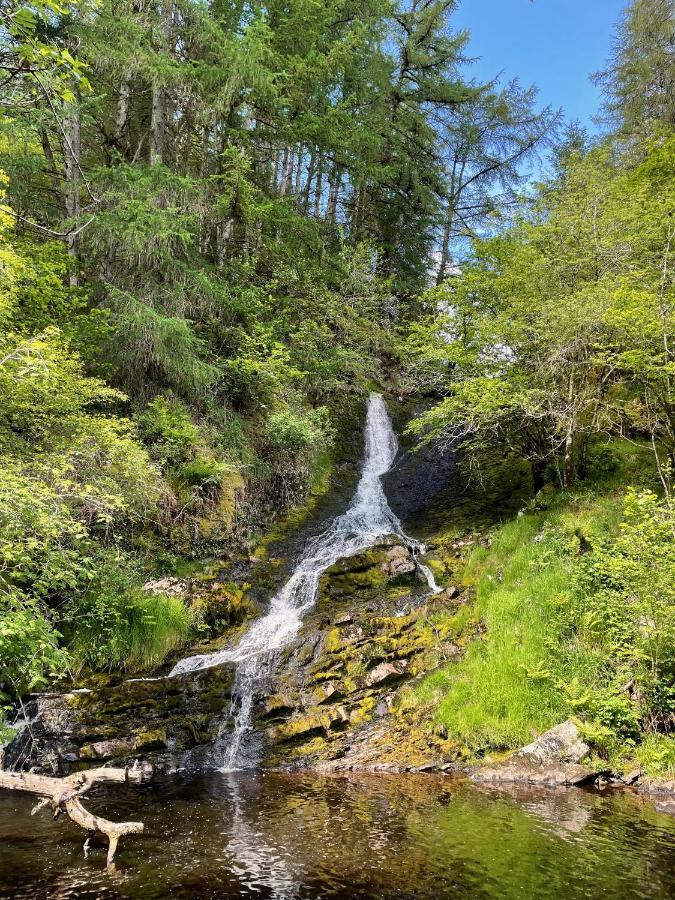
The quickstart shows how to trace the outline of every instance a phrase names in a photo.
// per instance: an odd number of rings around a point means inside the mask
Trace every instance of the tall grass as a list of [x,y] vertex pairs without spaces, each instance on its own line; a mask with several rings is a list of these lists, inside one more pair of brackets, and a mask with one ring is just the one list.
[[73,636],[70,649],[76,670],[84,668],[135,671],[149,669],[161,663],[168,653],[184,644],[190,636],[192,621],[192,614],[181,598],[162,595],[148,595],[134,589],[122,599],[114,597],[97,598],[108,601],[107,608],[103,610],[100,603],[94,614],[80,623]]

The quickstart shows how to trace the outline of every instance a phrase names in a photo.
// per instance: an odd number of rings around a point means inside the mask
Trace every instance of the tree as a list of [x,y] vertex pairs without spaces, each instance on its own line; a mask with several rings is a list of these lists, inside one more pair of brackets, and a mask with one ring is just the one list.
[[650,125],[675,126],[675,7],[672,0],[633,0],[622,13],[610,58],[605,68],[594,76],[595,81],[602,87],[605,99],[604,114],[610,124],[623,135],[643,136]]
[[425,377],[448,396],[413,424],[414,431],[454,441],[499,443],[531,460],[537,472],[552,465],[562,486],[568,486],[583,466],[588,441],[594,434],[646,430],[656,445],[672,453],[672,228],[668,211],[672,209],[672,183],[664,177],[672,160],[672,141],[655,143],[639,168],[628,168],[610,142],[585,155],[569,154],[557,179],[540,187],[534,211],[503,235],[474,243],[475,259],[462,274],[429,295],[429,304],[445,312],[423,331],[414,330],[408,350]]

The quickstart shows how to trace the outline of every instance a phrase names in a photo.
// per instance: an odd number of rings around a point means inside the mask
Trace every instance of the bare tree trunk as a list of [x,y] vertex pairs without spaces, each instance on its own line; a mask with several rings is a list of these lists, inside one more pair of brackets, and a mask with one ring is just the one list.
[[272,189],[273,193],[278,193],[280,184],[279,182],[280,172],[280,165],[282,157],[280,149],[278,148],[274,150],[272,161]]
[[302,208],[305,214],[307,214],[309,209],[311,186],[314,176],[316,164],[316,154],[314,149],[311,149],[309,158],[306,179],[303,192]]
[[337,213],[337,206],[342,175],[341,171],[338,167],[332,174],[330,182],[329,195],[326,216],[327,221],[332,225],[335,225]]
[[294,188],[293,192],[299,205],[302,184],[303,162],[304,162],[303,155],[303,146],[299,144],[297,155],[297,167]]
[[321,204],[323,189],[323,156],[319,155],[317,178],[317,182],[314,197],[313,212],[314,218],[319,219],[321,212]]
[[[64,121],[64,153],[66,184],[66,211],[69,219],[76,220],[80,214],[80,172],[81,150],[81,132],[80,113],[77,103],[68,105]],[[72,233],[67,238],[68,253],[72,259],[73,264],[69,278],[71,286],[76,287],[79,282],[79,264],[80,242],[79,235]],[[76,228],[72,222],[71,229]]]
[[128,154],[128,122],[129,106],[131,90],[131,70],[127,69],[124,73],[118,96],[117,106],[115,120],[115,140],[119,149],[123,152],[125,156]]
[[283,152],[279,176],[279,183],[278,192],[280,197],[283,197],[286,189],[288,162],[290,150],[288,146],[285,146]]
[[0,771],[0,788],[31,793],[41,798],[33,810],[32,815],[48,806],[53,810],[54,818],[65,812],[71,820],[89,833],[84,846],[86,856],[91,838],[97,831],[108,837],[107,865],[112,868],[119,839],[125,835],[143,833],[144,825],[140,822],[113,822],[88,812],[79,799],[97,783],[140,783],[144,780],[141,765],[137,762],[129,769],[98,768],[76,773],[64,778],[58,778],[26,772]]
[[290,191],[292,180],[292,174],[294,169],[295,153],[295,148],[290,148],[286,147],[284,154],[284,161],[282,171],[282,177],[279,195],[282,197],[286,196]]
[[569,487],[572,483],[574,475],[574,426],[575,422],[574,411],[574,373],[572,369],[569,375],[567,400],[568,402],[568,421],[565,436],[563,459],[562,484],[565,488]]
[[436,279],[436,285],[440,286],[447,278],[448,265],[450,260],[450,239],[452,231],[454,212],[451,201],[448,201],[446,216],[444,227],[440,261]]
[[[150,164],[154,165],[164,161],[166,149],[167,115],[167,102],[166,93],[160,79],[155,77],[152,84],[151,130],[150,143]],[[169,0],[165,0],[161,9],[161,23],[162,49],[168,52],[170,45],[173,17],[173,3]]]

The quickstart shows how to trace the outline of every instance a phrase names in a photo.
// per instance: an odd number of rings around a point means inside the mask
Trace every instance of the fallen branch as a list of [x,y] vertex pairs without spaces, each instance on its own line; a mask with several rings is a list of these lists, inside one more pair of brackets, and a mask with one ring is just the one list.
[[34,794],[41,798],[31,812],[32,816],[47,806],[52,809],[54,820],[64,811],[77,824],[88,832],[84,847],[87,856],[91,838],[97,833],[103,833],[108,839],[107,865],[112,867],[119,839],[124,835],[143,833],[144,827],[143,822],[113,822],[91,813],[82,805],[80,798],[96,784],[107,783],[140,783],[143,779],[142,767],[136,762],[131,768],[119,769],[101,767],[73,774],[63,778],[52,777],[28,772],[14,772],[0,770],[0,788],[23,791]]

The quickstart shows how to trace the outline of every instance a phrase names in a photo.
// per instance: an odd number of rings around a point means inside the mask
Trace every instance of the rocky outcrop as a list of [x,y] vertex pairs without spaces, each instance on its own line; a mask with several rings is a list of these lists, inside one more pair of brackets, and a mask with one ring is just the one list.
[[[457,748],[420,728],[401,709],[401,692],[406,683],[457,657],[480,624],[461,608],[468,599],[455,587],[431,598],[410,550],[393,537],[358,555],[339,561],[322,576],[316,605],[307,615],[296,642],[280,652],[266,686],[270,692],[258,697],[254,708],[255,751],[263,765],[294,768],[329,764],[368,767],[374,765],[416,767],[430,764],[445,765]],[[35,765],[50,773],[66,774],[75,769],[104,764],[123,765],[138,758],[160,773],[221,766],[229,743],[232,667],[228,665],[172,678],[129,679],[97,677],[81,689],[64,693],[36,695],[26,706],[30,723],[8,748],[4,765]],[[234,596],[236,584],[216,582],[217,589]],[[235,643],[242,631],[231,629],[220,639]]]
[[25,705],[26,722],[21,725],[18,735],[5,750],[3,763],[6,768],[34,766],[48,773],[63,774],[103,763],[122,766],[136,760],[149,764],[157,772],[164,773],[207,766],[215,744],[228,728],[223,716],[229,708],[232,673],[231,667],[222,667],[171,679],[159,678],[122,680],[100,679],[100,685],[59,694],[34,695]]
[[473,775],[473,780],[497,784],[504,783],[521,783],[553,785],[576,785],[592,781],[597,775],[596,770],[580,764],[590,754],[590,748],[581,738],[578,728],[572,721],[568,720],[542,734],[532,743],[522,748],[501,762],[481,769]]
[[322,577],[317,604],[303,624],[297,644],[283,655],[274,673],[275,695],[260,702],[256,711],[256,722],[266,737],[266,764],[276,766],[334,768],[414,768],[434,758],[439,767],[447,762],[457,748],[418,729],[401,711],[401,691],[408,682],[436,668],[441,662],[459,658],[466,643],[480,626],[470,615],[463,618],[455,615],[467,598],[454,588],[451,601],[441,595],[429,598],[427,585],[420,581],[410,549],[387,540],[365,552],[335,564]]
[[659,812],[675,815],[675,779],[647,779],[640,787],[640,793],[647,797],[654,805],[655,809]]

